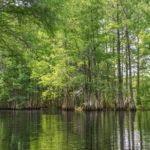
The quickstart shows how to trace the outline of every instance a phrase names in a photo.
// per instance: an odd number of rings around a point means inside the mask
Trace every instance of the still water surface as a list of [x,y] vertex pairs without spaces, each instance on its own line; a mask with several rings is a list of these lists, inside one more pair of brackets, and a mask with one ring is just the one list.
[[143,150],[150,150],[150,112],[100,112],[75,112],[57,111],[51,110],[47,111],[0,111],[0,150]]

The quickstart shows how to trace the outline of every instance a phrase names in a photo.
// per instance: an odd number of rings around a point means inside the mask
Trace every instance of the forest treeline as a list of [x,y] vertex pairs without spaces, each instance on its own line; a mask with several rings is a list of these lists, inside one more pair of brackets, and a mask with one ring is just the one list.
[[0,108],[11,108],[15,109],[28,108],[35,108],[48,107],[53,105],[61,107],[64,109],[73,109],[76,107],[81,107],[85,110],[115,109],[120,110],[129,109],[134,110],[138,108],[146,109],[150,108],[150,17],[150,0],[57,0],[2,0],[0,3]]

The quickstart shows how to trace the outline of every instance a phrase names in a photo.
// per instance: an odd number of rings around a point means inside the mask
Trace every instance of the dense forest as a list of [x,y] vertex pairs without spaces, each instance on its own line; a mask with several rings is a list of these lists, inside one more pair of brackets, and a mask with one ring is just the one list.
[[57,106],[68,110],[80,107],[84,110],[90,110],[113,109],[122,110],[126,109],[135,110],[136,108],[143,109],[150,109],[150,0],[1,0],[0,5],[0,108],[11,108],[15,109],[30,108],[43,108],[53,106]]

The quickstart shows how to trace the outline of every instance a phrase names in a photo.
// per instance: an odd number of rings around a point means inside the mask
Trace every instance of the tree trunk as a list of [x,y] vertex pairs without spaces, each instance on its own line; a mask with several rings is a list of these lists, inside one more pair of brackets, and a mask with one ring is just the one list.
[[67,87],[64,91],[64,97],[65,99],[63,104],[62,107],[63,110],[74,110],[74,105],[71,95],[70,97],[70,92],[68,88]]
[[[133,95],[132,79],[132,72],[131,59],[131,55],[130,42],[129,37],[128,26],[126,23],[126,29],[125,34],[127,42],[126,44],[127,44],[128,55],[128,59],[129,67],[128,65],[129,69],[129,82],[130,96],[130,110],[135,110],[136,108],[135,107]],[[128,9],[126,6],[125,11],[126,19],[129,19],[128,14]]]
[[132,79],[132,73],[131,58],[131,53],[130,44],[129,37],[128,28],[126,28],[126,37],[127,41],[128,55],[129,69],[129,81],[130,95],[130,100],[131,98],[130,103],[130,108],[131,110],[135,110],[136,108],[135,107],[133,95]]
[[[101,109],[100,106],[100,101],[98,91],[96,88],[95,93],[96,99],[95,108],[96,110],[100,110]],[[96,51],[95,44],[93,49],[94,51],[94,59],[93,57],[94,61],[94,65],[95,69],[97,65],[96,62]],[[95,85],[97,85],[97,72],[96,68],[94,73],[95,81]],[[93,39],[94,39],[94,32],[93,34]],[[94,41],[94,40],[93,40],[93,41]]]
[[[139,61],[140,60],[139,55],[139,50],[140,50],[138,45],[137,52],[137,105],[140,105],[141,103],[140,97],[139,94],[140,80],[140,74]],[[138,37],[138,41],[139,43],[139,39]]]
[[[118,68],[118,102],[117,109],[119,110],[124,109],[123,97],[122,90],[122,79],[121,66],[120,51],[121,51],[120,48],[120,31],[118,27],[117,32],[117,54]],[[119,16],[118,5],[118,1],[117,3],[117,22],[119,25]]]
[[126,99],[128,99],[128,50],[126,45]]

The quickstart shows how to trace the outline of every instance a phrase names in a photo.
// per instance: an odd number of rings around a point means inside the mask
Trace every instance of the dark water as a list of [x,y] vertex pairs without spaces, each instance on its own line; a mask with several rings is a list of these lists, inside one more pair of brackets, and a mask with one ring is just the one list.
[[0,111],[0,150],[143,150],[150,150],[150,112],[114,112],[81,112],[83,113],[76,112],[54,111],[15,111],[17,112],[9,111]]

